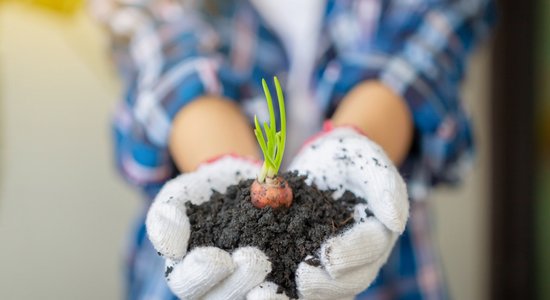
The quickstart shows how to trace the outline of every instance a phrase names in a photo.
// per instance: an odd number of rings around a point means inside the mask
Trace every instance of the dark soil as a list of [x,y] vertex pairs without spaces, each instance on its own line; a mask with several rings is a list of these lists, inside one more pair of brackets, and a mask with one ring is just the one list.
[[189,249],[200,246],[214,246],[228,251],[245,246],[254,246],[264,251],[270,259],[273,269],[266,279],[280,285],[280,292],[285,292],[290,298],[297,298],[296,284],[294,279],[294,275],[299,263],[303,261],[308,255],[312,255],[316,258],[309,259],[308,263],[318,265],[317,251],[326,239],[353,224],[353,206],[363,201],[347,191],[337,202],[331,196],[331,192],[324,192],[306,184],[303,176],[298,176],[294,173],[287,173],[282,175],[287,180],[293,190],[294,198],[292,207],[274,209],[267,207],[260,209],[256,208],[251,204],[250,195],[250,187],[252,180],[243,181],[236,185],[229,187],[226,194],[214,193],[209,201],[198,206],[186,202],[187,212],[192,226]]

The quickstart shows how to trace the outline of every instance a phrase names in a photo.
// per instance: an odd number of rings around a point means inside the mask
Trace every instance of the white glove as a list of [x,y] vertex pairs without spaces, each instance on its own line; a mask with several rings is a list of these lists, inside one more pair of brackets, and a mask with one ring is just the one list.
[[319,255],[321,265],[313,266],[304,262],[300,263],[296,272],[297,291],[302,299],[339,299],[353,296],[366,289],[375,278],[379,270],[386,261],[398,237],[404,230],[408,217],[409,203],[405,184],[398,171],[380,147],[353,128],[347,127],[334,128],[328,128],[314,140],[304,146],[289,168],[307,176],[307,183],[316,185],[320,190],[334,190],[333,196],[336,200],[347,190],[359,197],[365,199],[366,203],[356,205],[354,215],[355,222],[352,227],[339,235],[331,238],[322,244]]
[[168,285],[175,295],[182,299],[256,299],[286,299],[274,297],[281,295],[274,293],[271,298],[260,292],[266,286],[266,291],[277,290],[276,285],[264,281],[266,276],[271,270],[271,264],[265,254],[257,248],[251,247],[244,247],[237,249],[231,254],[221,249],[214,247],[197,247],[186,255],[190,233],[190,224],[186,211],[185,202],[190,202],[197,205],[209,200],[214,190],[223,194],[230,185],[236,184],[242,180],[255,177],[258,173],[260,168],[259,164],[242,158],[226,156],[215,161],[201,166],[196,172],[183,174],[166,183],[155,199],[148,213],[146,221],[148,236],[156,250],[166,258],[166,274]]

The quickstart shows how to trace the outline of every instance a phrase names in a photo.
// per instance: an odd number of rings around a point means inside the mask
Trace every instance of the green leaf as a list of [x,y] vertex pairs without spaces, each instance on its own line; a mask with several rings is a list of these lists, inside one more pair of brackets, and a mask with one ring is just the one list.
[[280,115],[281,129],[280,133],[281,137],[278,141],[277,157],[275,159],[276,164],[275,165],[276,169],[279,169],[284,154],[286,143],[286,113],[284,101],[284,97],[281,86],[279,82],[277,77],[274,77],[274,79],[278,100]]
[[270,158],[274,159],[277,145],[275,138],[275,132],[272,131],[267,123],[268,122],[264,122],[264,130],[265,130],[268,142],[267,143],[267,152],[270,157]]
[[277,132],[276,136],[277,146],[278,144],[277,150],[277,154],[274,159],[274,165],[277,171],[279,170],[282,160],[282,155],[281,155],[284,150],[280,145],[283,144],[284,146],[284,141],[282,141],[282,137],[281,132]]
[[[266,79],[262,79],[262,84],[268,107],[270,127],[271,131],[275,132],[276,130],[276,126],[275,115],[273,105],[272,97],[269,89],[265,80]],[[267,134],[267,130],[266,128],[266,132]]]
[[277,174],[281,165],[284,153],[286,140],[286,115],[285,111],[284,98],[280,84],[276,76],[274,77],[274,81],[277,93],[280,116],[281,131],[277,133],[276,126],[275,113],[274,111],[272,97],[266,82],[263,78],[262,80],[262,84],[266,98],[269,114],[269,122],[263,122],[263,132],[256,115],[254,118],[255,126],[254,133],[262,151],[264,158],[264,163],[262,167],[261,172],[258,178],[260,182],[264,181],[266,176],[277,176]]
[[254,131],[255,135],[257,139],[265,159],[268,163],[270,166],[274,166],[274,163],[272,159],[269,155],[266,155],[269,153],[268,150],[264,136],[258,121],[257,117],[256,115],[254,119],[256,127]]

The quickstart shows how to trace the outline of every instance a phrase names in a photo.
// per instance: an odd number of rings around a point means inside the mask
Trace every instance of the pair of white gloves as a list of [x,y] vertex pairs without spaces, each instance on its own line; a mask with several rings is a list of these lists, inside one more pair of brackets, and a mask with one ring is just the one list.
[[[354,213],[355,222],[350,228],[338,235],[327,239],[319,250],[320,266],[314,266],[304,262],[299,264],[295,277],[299,299],[350,299],[368,287],[386,261],[398,237],[404,230],[408,216],[409,205],[405,184],[398,171],[379,146],[352,128],[342,127],[333,129],[328,126],[320,135],[305,145],[290,165],[289,170],[296,170],[300,174],[307,175],[307,183],[316,185],[320,190],[334,190],[333,196],[336,200],[347,190],[359,197],[366,199],[366,203],[356,205]],[[254,247],[244,247],[236,249],[231,253],[215,247],[198,247],[187,253],[188,242],[190,235],[190,225],[185,206],[187,201],[197,205],[209,200],[214,190],[224,193],[228,187],[244,179],[254,178],[259,173],[260,167],[259,163],[232,156],[225,156],[215,161],[202,165],[196,172],[183,174],[165,184],[149,210],[146,222],[149,238],[156,249],[166,260],[166,279],[171,290],[181,299],[289,299],[285,294],[277,293],[278,285],[264,280],[271,269],[271,263],[265,253]],[[367,210],[375,214],[367,216]]]

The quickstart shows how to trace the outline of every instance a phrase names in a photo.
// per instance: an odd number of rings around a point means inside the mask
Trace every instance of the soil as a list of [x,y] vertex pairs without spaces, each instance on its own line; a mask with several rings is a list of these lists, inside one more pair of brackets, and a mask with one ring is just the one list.
[[282,175],[293,189],[294,199],[291,207],[274,209],[267,207],[260,209],[253,207],[250,198],[250,187],[253,180],[242,181],[238,185],[230,186],[225,194],[215,192],[209,201],[197,206],[186,202],[187,212],[192,226],[189,249],[200,246],[215,246],[230,252],[234,249],[245,246],[254,246],[264,251],[272,263],[272,270],[266,279],[279,285],[279,292],[285,292],[290,298],[297,298],[296,284],[293,276],[299,264],[309,255],[314,256],[306,262],[315,265],[319,264],[317,253],[320,246],[328,237],[336,234],[353,224],[353,206],[365,200],[356,197],[348,191],[339,200],[334,200],[329,191],[320,191],[314,186],[307,185],[304,181],[305,177],[292,173],[286,173]]

